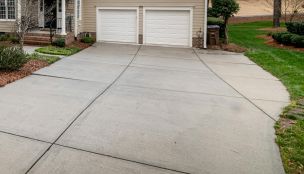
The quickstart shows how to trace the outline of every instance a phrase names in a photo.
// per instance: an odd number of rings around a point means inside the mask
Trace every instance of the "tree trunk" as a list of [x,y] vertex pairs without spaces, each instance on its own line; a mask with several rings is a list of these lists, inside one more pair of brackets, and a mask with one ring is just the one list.
[[228,20],[226,17],[224,20],[225,31],[224,36],[224,44],[228,44],[229,42],[228,29]]
[[274,28],[280,27],[281,10],[282,8],[282,0],[274,0],[273,15],[273,27],[276,27]]
[[19,43],[21,49],[23,50],[24,44],[24,37],[21,37]]

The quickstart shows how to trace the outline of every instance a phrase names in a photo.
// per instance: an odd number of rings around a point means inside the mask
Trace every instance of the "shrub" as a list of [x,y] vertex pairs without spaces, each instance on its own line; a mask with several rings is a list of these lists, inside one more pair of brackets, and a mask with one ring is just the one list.
[[287,30],[291,33],[302,35],[304,35],[304,22],[287,22],[286,25]]
[[212,0],[212,9],[209,10],[209,12],[213,15],[217,17],[222,17],[222,18],[224,21],[225,26],[224,43],[227,44],[228,44],[228,27],[227,27],[230,16],[231,17],[238,12],[240,8],[239,5],[236,0]]
[[297,47],[304,48],[304,36],[296,35],[294,34],[291,38],[291,44]]
[[25,54],[22,50],[21,48],[15,47],[6,47],[8,48],[1,47],[0,50],[0,70],[17,70],[21,68],[27,61],[26,55]]
[[285,34],[290,34],[287,32],[279,32],[277,33],[273,33],[272,38],[278,42],[279,43],[283,43],[283,41],[281,40],[283,40],[282,36]]
[[5,34],[1,35],[0,36],[0,41],[5,41],[9,40],[9,35]]
[[295,35],[291,33],[284,33],[286,34],[282,34],[281,37],[281,43],[285,45],[291,45],[291,38]]
[[63,38],[60,38],[56,39],[53,43],[54,46],[63,47],[65,47],[65,39]]
[[225,32],[225,25],[223,19],[214,17],[208,17],[208,19],[207,24],[210,25],[216,25],[220,26],[220,37],[223,38],[224,38]]
[[89,43],[90,44],[94,43],[94,39],[91,37],[85,37],[81,39],[81,42],[85,43]]
[[19,39],[15,36],[10,36],[9,40],[13,43],[15,44],[19,43]]

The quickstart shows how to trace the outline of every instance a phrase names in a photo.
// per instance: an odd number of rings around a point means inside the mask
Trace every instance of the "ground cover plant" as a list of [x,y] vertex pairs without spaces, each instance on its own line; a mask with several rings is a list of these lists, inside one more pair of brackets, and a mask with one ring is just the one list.
[[80,48],[72,47],[73,48],[65,47],[61,47],[51,46],[47,46],[49,47],[44,47],[36,49],[35,51],[40,53],[54,55],[60,55],[69,56],[74,54],[80,51],[81,50]]

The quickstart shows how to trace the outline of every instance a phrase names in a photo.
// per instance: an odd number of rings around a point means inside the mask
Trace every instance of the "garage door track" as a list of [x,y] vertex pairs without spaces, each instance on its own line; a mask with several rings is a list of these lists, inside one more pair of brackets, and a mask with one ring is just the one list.
[[38,71],[33,75],[0,89],[0,168],[3,173],[61,174],[65,173],[82,174],[132,174],[136,173],[153,174],[203,174],[207,173],[218,174],[222,173],[231,174],[241,173],[252,174],[275,174],[284,173],[277,145],[275,143],[274,124],[281,110],[289,101],[289,97],[282,83],[242,55],[218,51],[148,46],[109,44],[98,44],[70,57],[65,58],[51,66]]

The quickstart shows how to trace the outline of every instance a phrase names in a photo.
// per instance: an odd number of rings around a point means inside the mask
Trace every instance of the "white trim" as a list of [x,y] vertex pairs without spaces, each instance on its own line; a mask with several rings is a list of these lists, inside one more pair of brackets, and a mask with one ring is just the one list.
[[207,32],[207,27],[208,13],[207,15],[208,11],[208,2],[207,4],[208,0],[205,0],[205,5],[204,20],[204,25],[203,23],[204,27],[203,25],[204,31],[204,43],[203,48],[205,48],[206,50],[207,46],[207,34],[208,30]]
[[78,22],[79,22],[77,18],[77,0],[74,0],[74,17],[75,15],[74,22],[74,37],[77,37],[78,33]]
[[0,19],[1,22],[15,22],[17,20],[15,19]]
[[193,43],[193,6],[189,7],[143,7],[143,44],[146,45],[146,37],[145,39],[146,31],[146,27],[145,29],[146,21],[146,11],[149,10],[166,10],[183,11],[189,11],[190,13],[190,22],[189,39],[189,45],[187,46],[191,47],[193,46],[192,41]]
[[136,42],[134,43],[138,44],[139,42],[139,7],[96,7],[96,40],[97,42],[101,42],[103,40],[97,40],[99,39],[98,32],[98,27],[99,23],[98,19],[99,11],[102,10],[136,10],[137,16],[136,15],[137,20],[136,33]]
[[66,32],[66,0],[61,0],[61,8],[62,12],[61,10],[62,15],[61,26],[62,24],[61,28],[61,32],[60,35],[64,35],[68,34]]
[[21,0],[17,0],[17,7],[16,14],[17,12],[16,16],[18,20],[21,20],[22,14],[21,16],[22,11],[21,10],[22,6],[21,2],[22,4]]
[[79,0],[79,19],[78,16],[78,0],[76,0],[77,4],[76,8],[77,10],[77,15],[76,16],[78,20],[82,20],[82,0]]

